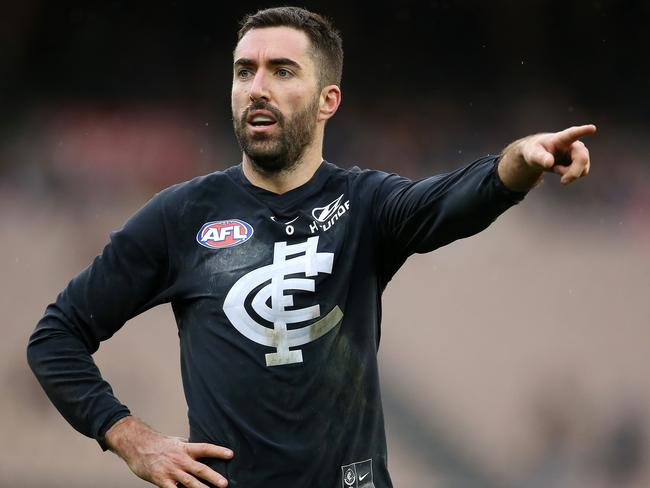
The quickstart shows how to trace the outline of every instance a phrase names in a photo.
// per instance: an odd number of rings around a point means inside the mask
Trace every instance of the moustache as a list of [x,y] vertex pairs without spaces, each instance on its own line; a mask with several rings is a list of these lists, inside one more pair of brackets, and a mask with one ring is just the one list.
[[273,106],[267,102],[262,100],[258,100],[251,103],[244,111],[241,118],[242,123],[245,124],[246,121],[250,112],[256,110],[264,110],[272,113],[274,117],[279,125],[283,125],[284,121],[284,117],[280,110]]

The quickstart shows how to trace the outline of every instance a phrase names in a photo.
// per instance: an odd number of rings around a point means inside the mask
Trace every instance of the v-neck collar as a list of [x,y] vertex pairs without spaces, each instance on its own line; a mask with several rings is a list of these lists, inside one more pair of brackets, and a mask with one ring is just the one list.
[[303,184],[283,194],[278,194],[254,185],[245,177],[241,163],[226,170],[227,174],[248,191],[270,206],[279,210],[288,210],[296,203],[311,195],[319,192],[330,175],[336,169],[335,165],[324,160],[310,179]]

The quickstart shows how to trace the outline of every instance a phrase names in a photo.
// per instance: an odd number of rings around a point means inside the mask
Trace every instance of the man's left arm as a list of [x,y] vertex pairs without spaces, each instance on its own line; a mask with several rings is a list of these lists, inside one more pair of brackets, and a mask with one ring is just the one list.
[[561,176],[561,184],[566,185],[588,174],[590,167],[589,153],[584,143],[578,139],[596,132],[596,125],[584,125],[571,127],[560,132],[535,134],[516,141],[507,146],[502,153],[498,165],[498,174],[503,183],[511,190],[525,192],[537,185],[543,177],[543,172],[554,172]]
[[394,175],[385,175],[376,189],[372,207],[372,219],[378,250],[378,260],[382,269],[383,282],[387,283],[390,278],[411,254],[428,252],[462,238],[470,236],[483,230],[508,208],[522,200],[527,192],[541,181],[544,172],[557,172],[565,185],[589,172],[589,156],[586,148],[579,138],[594,133],[596,129],[592,124],[568,129],[555,133],[535,134],[516,141],[506,147],[498,157],[486,157],[449,173],[414,181]]

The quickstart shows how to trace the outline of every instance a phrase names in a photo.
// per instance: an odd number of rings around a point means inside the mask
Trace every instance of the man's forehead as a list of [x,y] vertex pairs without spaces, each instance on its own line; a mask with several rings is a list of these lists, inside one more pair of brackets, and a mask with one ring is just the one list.
[[313,62],[310,55],[310,42],[308,36],[302,31],[289,27],[267,27],[251,29],[247,32],[238,43],[234,52],[234,60],[245,59],[260,63],[268,59],[278,59],[282,58],[294,60],[302,65]]

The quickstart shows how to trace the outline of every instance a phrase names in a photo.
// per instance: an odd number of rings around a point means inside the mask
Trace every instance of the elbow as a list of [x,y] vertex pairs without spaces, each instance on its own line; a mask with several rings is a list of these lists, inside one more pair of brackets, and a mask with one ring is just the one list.
[[28,341],[26,349],[26,357],[28,365],[36,376],[39,377],[39,373],[43,362],[44,353],[46,349],[46,344],[47,339],[42,329],[38,326],[31,335]]
[[27,362],[31,369],[34,370],[34,365],[36,362],[36,353],[35,348],[32,343],[31,340],[31,336],[27,344],[26,351],[26,356]]
[[75,325],[75,321],[68,317],[56,304],[49,306],[29,338],[26,348],[26,358],[29,366],[41,383],[49,377],[55,369],[61,369],[61,364],[74,357],[84,357],[92,355],[98,348],[100,342],[90,334],[85,335],[81,332],[82,328]]
[[38,323],[29,338],[26,348],[26,357],[28,365],[39,380],[40,381],[46,373],[45,366],[51,359],[56,358],[58,352],[65,348],[71,337],[70,331],[58,320],[47,312],[44,316]]

